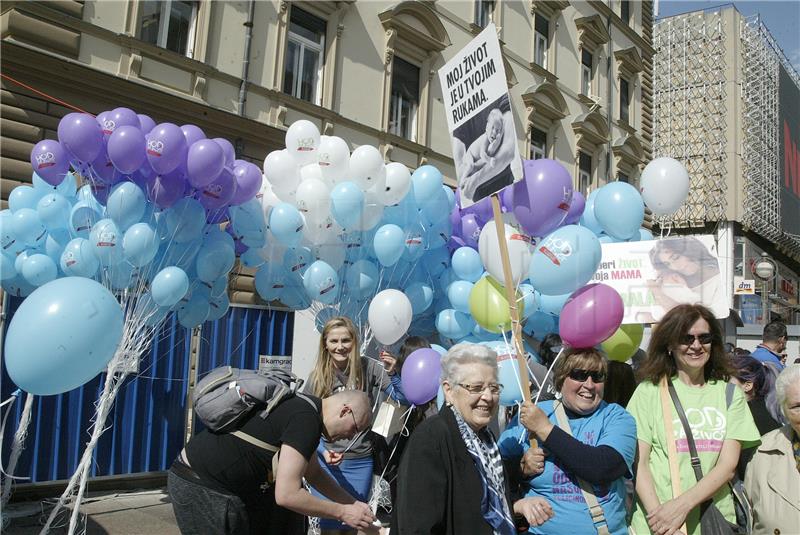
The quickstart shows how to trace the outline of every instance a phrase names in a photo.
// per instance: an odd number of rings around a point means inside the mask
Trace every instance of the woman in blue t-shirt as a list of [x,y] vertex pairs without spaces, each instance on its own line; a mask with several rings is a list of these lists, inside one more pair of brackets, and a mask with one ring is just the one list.
[[[528,477],[526,495],[546,498],[552,506],[554,516],[543,524],[530,530],[533,534],[596,533],[604,525],[611,535],[627,534],[625,478],[631,478],[636,446],[636,429],[634,419],[620,405],[603,402],[604,384],[607,373],[607,360],[598,350],[590,349],[567,349],[556,366],[555,385],[562,399],[533,404],[527,401],[521,408],[521,423],[515,422],[501,435],[499,447],[504,460],[521,461],[522,472]],[[602,517],[595,512],[594,521],[586,498],[592,499],[581,489],[581,480],[586,483],[585,488],[593,495],[602,511]],[[538,440],[542,449],[528,447],[528,433]],[[559,424],[559,412],[567,419],[569,431]]]

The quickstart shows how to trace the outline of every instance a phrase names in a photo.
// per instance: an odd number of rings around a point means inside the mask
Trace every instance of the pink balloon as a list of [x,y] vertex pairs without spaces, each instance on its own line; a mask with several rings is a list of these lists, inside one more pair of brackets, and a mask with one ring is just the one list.
[[621,325],[624,314],[624,304],[619,294],[612,287],[602,284],[589,284],[575,291],[566,302],[561,312],[559,324],[559,333],[564,343],[572,347],[583,348],[592,347],[609,338]]

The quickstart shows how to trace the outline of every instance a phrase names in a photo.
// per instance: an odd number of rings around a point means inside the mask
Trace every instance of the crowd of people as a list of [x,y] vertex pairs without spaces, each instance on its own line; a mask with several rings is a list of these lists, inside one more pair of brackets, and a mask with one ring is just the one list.
[[[726,345],[720,324],[705,306],[684,304],[670,309],[653,328],[647,351],[633,359],[634,366],[609,360],[596,348],[565,348],[556,334],[547,336],[538,346],[542,361],[531,369],[533,398],[542,390],[538,403],[527,401],[498,418],[503,384],[499,384],[497,353],[484,345],[460,343],[441,356],[441,406],[434,400],[405,417],[405,429],[387,442],[370,429],[379,404],[388,398],[407,406],[400,376],[405,359],[416,350],[431,346],[425,338],[407,337],[397,355],[382,350],[376,360],[362,354],[357,331],[347,317],[329,319],[323,330],[317,360],[303,393],[280,403],[265,419],[251,414],[239,427],[249,438],[204,430],[191,439],[170,470],[167,483],[181,533],[306,533],[309,517],[319,518],[321,533],[470,534],[606,534],[705,535],[709,533],[751,533],[756,535],[800,533],[800,363],[786,362],[787,327],[781,321],[765,326],[763,342],[754,353]],[[391,506],[378,512],[370,495],[375,474],[391,480]],[[376,463],[377,452],[391,452]],[[544,381],[541,369],[553,371]]]

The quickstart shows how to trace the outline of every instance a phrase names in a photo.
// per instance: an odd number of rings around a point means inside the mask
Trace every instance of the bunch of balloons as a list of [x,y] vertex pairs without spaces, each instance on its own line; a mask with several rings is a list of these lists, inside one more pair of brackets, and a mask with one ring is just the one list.
[[[252,163],[235,159],[233,145],[223,138],[210,139],[195,125],[155,124],[152,119],[124,107],[94,115],[70,112],[58,123],[58,140],[39,141],[31,151],[32,185],[17,186],[9,195],[9,209],[0,212],[1,266],[2,287],[12,295],[23,297],[39,292],[38,307],[27,306],[14,316],[12,325],[27,324],[30,331],[44,326],[52,308],[42,304],[63,302],[63,295],[78,295],[78,288],[100,299],[103,289],[117,304],[118,316],[101,307],[85,321],[101,326],[100,331],[121,332],[111,318],[123,317],[128,331],[133,323],[155,328],[173,311],[181,325],[191,328],[222,317],[228,309],[227,280],[237,255],[245,254],[249,247],[264,248],[267,239],[266,222],[257,195],[262,187],[262,171]],[[55,393],[79,386],[75,380],[40,382],[21,378],[29,371],[57,366],[31,347],[14,343],[10,335],[6,354],[8,371],[22,389],[36,393]],[[48,330],[48,337],[65,338],[59,346],[70,355],[61,355],[86,381],[98,372],[97,362],[108,363],[116,344],[107,343],[103,358],[86,359],[86,353],[68,340],[69,330]],[[86,280],[97,281],[86,289]],[[35,335],[27,344],[35,344]]]

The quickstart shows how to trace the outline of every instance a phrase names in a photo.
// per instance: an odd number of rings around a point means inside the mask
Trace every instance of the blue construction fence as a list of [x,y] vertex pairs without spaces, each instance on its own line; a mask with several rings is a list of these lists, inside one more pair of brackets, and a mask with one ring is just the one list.
[[[131,375],[122,386],[106,425],[109,427],[101,437],[95,450],[91,477],[166,470],[183,446],[190,357],[191,330],[180,326],[173,315],[154,338],[150,351],[141,358],[138,375]],[[90,437],[94,405],[103,388],[104,373],[77,389],[57,396],[38,396],[34,399],[31,422],[24,450],[13,475],[30,478],[21,482],[43,482],[69,478],[74,471]],[[257,369],[260,355],[291,356],[294,316],[291,312],[233,306],[221,320],[203,323],[198,361],[198,379],[216,367],[224,365]],[[2,440],[2,464],[7,466],[13,439],[24,405],[24,392],[16,401],[7,420]],[[3,367],[0,377],[0,400],[6,400],[16,389]],[[5,325],[6,330],[21,299],[10,298]]]

